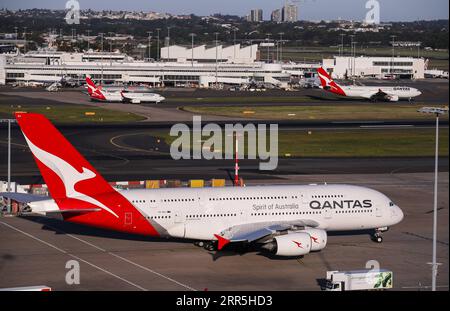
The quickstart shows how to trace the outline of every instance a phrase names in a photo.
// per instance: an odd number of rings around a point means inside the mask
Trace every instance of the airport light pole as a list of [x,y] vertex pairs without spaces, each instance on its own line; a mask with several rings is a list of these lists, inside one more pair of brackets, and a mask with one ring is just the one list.
[[238,29],[237,28],[233,28],[234,35],[233,40],[234,56],[234,61],[236,61],[236,33]]
[[168,28],[167,26],[168,35],[167,39],[168,37],[167,45],[168,43],[168,56],[167,58],[169,62],[170,60],[170,29],[174,27],[170,26]]
[[[15,31],[15,43],[17,50],[18,48],[18,27],[16,27],[18,26],[14,27]],[[19,48],[19,52],[20,54],[20,50]]]
[[87,43],[88,47],[87,49],[89,53],[90,47],[90,34],[91,30],[89,28],[87,31],[88,36],[87,37]]
[[111,32],[109,32],[110,38],[109,37],[110,48],[110,52],[109,56],[110,60],[110,65],[112,68],[112,55],[113,39],[113,35],[115,35],[115,33]]
[[191,66],[194,67],[194,39],[196,35],[195,33],[191,33],[189,34],[191,37],[191,53],[192,51],[191,60]]
[[104,38],[103,40],[104,33],[99,33],[101,40],[101,50],[102,54],[104,50],[104,44],[103,42]]
[[24,41],[24,54],[26,54],[27,50],[27,41],[26,37],[27,33],[27,27],[24,27],[24,35],[23,33]]
[[271,62],[270,61],[270,45],[269,47],[270,38],[271,34],[269,32],[267,35],[267,40],[266,38],[267,42],[267,63]]
[[148,31],[150,32],[147,32],[148,36],[148,56],[150,62],[151,56],[151,41],[153,32],[152,31]]
[[[11,124],[18,122],[14,119],[0,119],[0,123],[8,123],[8,158],[7,163],[8,161],[7,176],[8,174],[7,181],[7,193],[11,192]],[[11,213],[11,200],[12,199],[8,198],[7,203],[7,213]]]
[[439,263],[437,263],[436,253],[437,251],[437,203],[438,181],[438,169],[439,147],[439,118],[440,116],[448,113],[448,108],[424,107],[420,109],[419,108],[418,112],[431,114],[435,114],[436,118],[435,156],[435,168],[434,185],[434,189],[433,226],[433,239],[432,262],[431,264],[432,268],[432,291],[436,291],[436,281]]
[[341,57],[344,53],[344,40],[345,34],[340,34],[341,38],[341,45],[340,47],[339,54]]
[[279,55],[279,59],[282,64],[283,62],[283,38],[284,32],[280,32],[279,34],[280,36],[280,40]]
[[157,33],[157,59],[159,62],[160,58],[160,33],[161,29],[159,28],[156,29]]
[[216,66],[215,70],[216,72],[215,76],[216,84],[216,88],[218,88],[218,37],[219,33],[217,32],[214,33],[215,37],[216,54]]
[[393,72],[393,65],[395,57],[395,40],[397,36],[395,35],[391,35],[392,53],[392,55],[390,70],[391,75]]
[[353,76],[353,43],[355,35],[350,35],[351,41],[351,76]]
[[113,39],[113,35],[116,35],[112,32],[109,32],[110,40],[109,38],[110,49],[110,53],[112,53]]
[[103,61],[104,44],[103,40],[104,42],[104,33],[99,33],[99,34],[101,38],[101,78],[100,85],[103,85],[103,75],[104,71],[103,64],[104,66]]

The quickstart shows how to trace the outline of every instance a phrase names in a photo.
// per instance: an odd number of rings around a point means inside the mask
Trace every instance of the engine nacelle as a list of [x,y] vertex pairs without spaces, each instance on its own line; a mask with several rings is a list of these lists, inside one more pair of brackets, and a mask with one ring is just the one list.
[[298,233],[292,233],[274,237],[275,248],[273,250],[276,255],[281,256],[300,256],[308,254],[311,250],[311,236],[307,233],[300,232]]
[[142,102],[138,99],[132,99],[131,102],[133,104],[139,104]]
[[301,231],[309,234],[311,238],[311,251],[319,251],[325,248],[327,244],[327,232],[324,230],[311,228],[307,228],[307,229]]
[[399,100],[399,96],[395,95],[389,95],[388,97],[387,95],[387,100],[391,102],[398,102]]

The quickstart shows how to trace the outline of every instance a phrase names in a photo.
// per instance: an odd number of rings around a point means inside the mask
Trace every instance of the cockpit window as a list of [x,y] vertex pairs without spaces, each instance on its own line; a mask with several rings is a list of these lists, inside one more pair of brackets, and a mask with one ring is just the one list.
[[389,202],[389,206],[392,207],[396,206],[395,205],[393,202]]

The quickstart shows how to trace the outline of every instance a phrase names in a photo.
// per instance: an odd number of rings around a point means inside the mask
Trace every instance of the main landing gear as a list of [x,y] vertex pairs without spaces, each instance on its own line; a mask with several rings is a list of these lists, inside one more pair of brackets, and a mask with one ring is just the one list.
[[198,242],[194,242],[194,245],[199,247],[203,247],[204,249],[208,251],[212,251],[216,250],[216,245],[215,241],[196,241]]
[[375,229],[374,233],[372,235],[372,240],[377,243],[381,243],[383,242],[383,238],[382,233],[388,231],[388,228],[386,227],[382,228]]

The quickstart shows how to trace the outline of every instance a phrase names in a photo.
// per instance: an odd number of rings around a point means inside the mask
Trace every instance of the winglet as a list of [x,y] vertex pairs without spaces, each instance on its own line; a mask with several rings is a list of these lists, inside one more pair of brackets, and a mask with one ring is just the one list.
[[214,236],[218,241],[218,250],[222,250],[223,248],[224,247],[231,242],[231,241],[227,239],[216,234],[214,234]]

